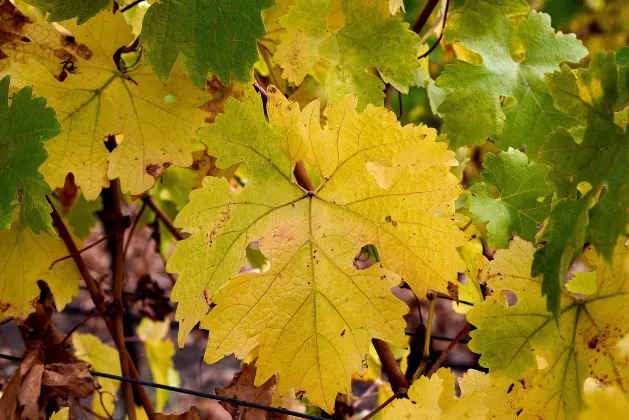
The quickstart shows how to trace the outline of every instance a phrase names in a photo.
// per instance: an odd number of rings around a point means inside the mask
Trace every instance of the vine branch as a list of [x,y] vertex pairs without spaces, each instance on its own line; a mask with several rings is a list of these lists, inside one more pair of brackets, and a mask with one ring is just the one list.
[[179,229],[175,227],[173,223],[168,216],[164,213],[162,209],[157,206],[150,196],[146,196],[142,198],[144,203],[153,211],[155,215],[166,227],[173,236],[179,241],[184,239],[184,238]]
[[400,391],[402,395],[406,393],[410,385],[409,382],[400,368],[387,342],[377,339],[372,339],[372,342],[382,364],[383,369],[388,378],[392,388],[395,393]]
[[427,377],[429,377],[437,371],[443,362],[451,351],[462,338],[464,336],[471,330],[471,325],[468,321],[464,326],[451,341],[445,351],[441,353],[440,357],[437,360],[426,374]]
[[[51,216],[53,220],[53,224],[57,229],[59,235],[69,252],[86,285],[87,289],[98,312],[102,313],[108,330],[110,334],[116,343],[117,329],[115,324],[112,319],[100,287],[87,268],[75,243],[67,228],[50,197],[45,196],[52,209]],[[138,395],[150,420],[155,420],[155,415],[150,400],[143,387],[137,385],[136,390]],[[139,379],[139,374],[135,365],[132,361],[123,340],[122,345],[117,347],[121,358],[129,361],[129,368],[131,376]]]

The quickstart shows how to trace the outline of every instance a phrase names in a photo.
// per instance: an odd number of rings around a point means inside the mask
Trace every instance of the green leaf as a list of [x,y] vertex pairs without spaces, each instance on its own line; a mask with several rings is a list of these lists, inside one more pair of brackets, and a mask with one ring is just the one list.
[[[545,178],[548,168],[544,165],[529,164],[525,154],[517,150],[510,150],[497,155],[489,154],[484,163],[484,177],[487,182],[477,183],[469,189],[474,194],[470,199],[471,211],[474,215],[475,223],[489,221],[488,232],[489,245],[498,248],[506,248],[511,235],[516,234],[530,241],[534,240],[538,227],[550,213],[552,186],[545,183]],[[498,195],[495,199],[488,184],[495,186],[498,191]]]
[[627,213],[629,201],[629,137],[622,127],[618,126],[616,109],[620,109],[623,99],[621,78],[625,76],[618,70],[614,53],[600,53],[593,56],[588,69],[573,71],[564,65],[560,71],[547,76],[549,89],[555,101],[556,108],[578,120],[578,125],[569,129],[559,128],[540,149],[539,157],[541,161],[551,166],[547,179],[554,183],[560,196],[573,198],[577,196],[577,188],[580,183],[588,183],[592,188],[604,187],[601,197],[589,216],[591,221],[590,229],[591,241],[604,256],[610,258],[617,236],[626,233]]
[[[584,383],[588,377],[595,379],[598,386],[617,386],[626,393],[629,385],[629,359],[617,349],[617,343],[629,333],[629,313],[626,309],[629,303],[628,252],[623,239],[619,239],[615,248],[614,264],[610,265],[591,250],[586,251],[587,260],[595,269],[597,288],[590,296],[576,297],[568,293],[562,295],[558,319],[548,312],[540,293],[540,278],[531,273],[531,258],[534,248],[530,243],[515,238],[509,250],[499,250],[487,267],[487,284],[494,291],[511,290],[517,297],[517,303],[511,305],[503,304],[488,296],[484,303],[475,305],[467,316],[468,321],[477,328],[471,332],[470,351],[481,354],[480,365],[489,368],[492,377],[500,377],[516,383],[509,389],[505,406],[515,405],[520,414],[517,419],[578,419],[580,411],[586,408],[584,397]],[[612,416],[608,419],[624,418]]]
[[[418,35],[408,29],[409,25],[403,22],[400,17],[389,15],[387,2],[378,0],[366,2],[355,0],[340,0],[341,10],[334,10],[331,0],[298,0],[285,16],[281,17],[278,24],[287,30],[280,37],[280,43],[274,58],[284,68],[283,76],[292,83],[300,84],[313,66],[323,59],[331,63],[326,80],[326,87],[332,103],[338,102],[347,94],[358,94],[358,109],[363,110],[367,104],[382,105],[384,96],[384,83],[390,83],[402,93],[407,93],[415,78],[413,71],[418,65],[415,46],[419,40]],[[366,70],[374,67],[379,73],[380,78]]]
[[97,224],[98,220],[95,213],[102,210],[102,200],[100,196],[91,202],[86,200],[83,194],[80,195],[73,207],[66,213],[65,217],[67,218],[68,222],[74,229],[75,235],[81,239],[85,239],[90,235],[91,229]]
[[0,222],[0,229],[10,229],[14,212],[20,207],[20,224],[22,228],[30,227],[36,234],[43,230],[55,238],[56,234],[52,227],[50,213],[52,209],[44,197],[52,190],[37,169],[46,160],[47,154],[44,148],[44,141],[53,138],[61,132],[61,125],[58,120],[54,109],[46,107],[46,98],[32,98],[32,89],[28,86],[15,93],[9,108],[9,93],[10,77],[6,76],[0,82],[0,151]]
[[548,221],[540,233],[538,242],[545,245],[541,248],[535,251],[532,272],[533,276],[543,275],[542,292],[547,298],[547,310],[554,314],[557,319],[559,315],[562,289],[568,272],[573,263],[576,256],[581,252],[585,241],[586,231],[589,221],[589,211],[593,204],[592,192],[579,200],[564,199],[554,205]]
[[[544,74],[556,70],[562,61],[577,62],[586,55],[587,51],[573,34],[567,35],[553,32],[548,15],[532,11],[529,16],[514,23],[497,9],[483,2],[475,1],[471,7],[463,13],[455,14],[449,19],[445,34],[447,39],[458,42],[481,57],[484,63],[477,65],[459,60],[448,66],[436,82],[437,86],[450,91],[438,110],[444,117],[444,130],[453,144],[459,146],[479,143],[490,137],[496,139],[499,148],[526,146],[529,157],[535,157],[542,140],[557,125],[565,126],[570,119],[555,110],[544,83]],[[504,108],[501,102],[501,96],[515,99],[505,101]]]
[[148,10],[144,18],[141,40],[147,48],[147,58],[159,78],[164,82],[168,80],[171,71],[178,57],[182,57],[184,71],[188,74],[194,85],[201,88],[206,84],[208,72],[213,72],[223,85],[229,86],[231,78],[244,82],[251,81],[253,64],[258,60],[256,40],[266,33],[261,17],[261,11],[275,4],[275,0],[163,0],[162,2],[153,4]]
[[34,6],[45,12],[49,12],[47,20],[55,22],[74,18],[78,18],[77,24],[85,23],[89,19],[93,17],[112,3],[112,0],[25,0],[25,2]]
[[619,49],[616,55],[616,64],[621,67],[626,67],[629,63],[629,46]]

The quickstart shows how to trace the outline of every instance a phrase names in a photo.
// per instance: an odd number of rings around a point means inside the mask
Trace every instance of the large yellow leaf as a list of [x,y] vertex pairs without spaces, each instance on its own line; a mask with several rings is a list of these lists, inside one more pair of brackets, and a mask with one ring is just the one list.
[[468,314],[468,321],[478,328],[471,333],[470,349],[481,354],[480,364],[489,368],[492,376],[500,376],[521,383],[521,392],[512,392],[511,399],[522,411],[522,416],[549,419],[575,418],[585,406],[583,399],[583,383],[588,376],[610,385],[615,385],[626,393],[629,388],[629,356],[618,351],[616,345],[629,331],[629,313],[626,309],[629,304],[629,253],[622,240],[615,248],[614,265],[610,266],[590,249],[586,253],[589,261],[596,269],[598,289],[592,294],[585,297],[564,292],[558,321],[546,309],[545,301],[541,294],[541,278],[530,276],[534,249],[529,242],[516,238],[511,242],[509,250],[499,250],[486,268],[487,283],[494,291],[513,290],[519,301],[510,308],[489,297],[485,303],[475,306]]
[[[137,335],[144,343],[149,365],[154,382],[176,387],[180,386],[180,376],[174,367],[173,357],[175,353],[174,343],[167,338],[170,322],[168,318],[163,321],[154,321],[149,318],[143,318],[137,328]],[[162,411],[167,403],[170,391],[162,389],[156,389],[156,411]]]
[[472,380],[463,378],[458,381],[461,387],[461,398],[455,398],[455,381],[454,374],[448,369],[441,368],[430,378],[423,376],[413,383],[408,392],[408,399],[396,399],[385,412],[383,418],[388,420],[399,419],[462,419],[460,418],[483,420],[487,418],[488,408],[485,404],[486,393],[490,386],[489,376],[479,372]]
[[[63,186],[66,175],[71,172],[88,201],[97,197],[102,187],[108,186],[109,179],[120,178],[123,191],[138,195],[153,186],[155,180],[168,165],[188,166],[192,163],[190,139],[203,122],[204,114],[198,107],[202,104],[203,92],[193,87],[180,71],[174,69],[168,84],[164,86],[140,57],[137,65],[122,71],[118,70],[113,58],[115,52],[132,41],[131,27],[126,23],[122,15],[103,12],[79,27],[75,21],[60,22],[72,35],[72,39],[62,35],[48,24],[25,26],[30,43],[18,42],[2,50],[13,60],[8,72],[12,77],[12,83],[18,87],[32,86],[37,95],[47,97],[50,105],[55,108],[64,129],[62,134],[46,143],[49,157],[40,169],[52,188]],[[104,145],[104,137],[120,133],[121,144],[110,154]],[[65,72],[65,79],[62,83],[54,77]],[[66,71],[62,61],[72,62],[71,68],[66,64]]]
[[[0,230],[0,319],[11,316],[19,318],[25,318],[35,310],[33,303],[40,295],[40,290],[37,284],[38,279],[46,282],[53,294],[57,310],[61,311],[78,293],[78,287],[81,277],[76,267],[71,259],[57,263],[50,269],[51,263],[57,259],[68,255],[68,251],[63,242],[43,232],[36,234],[29,228],[21,228],[16,214],[10,230]],[[82,247],[81,242],[75,238],[78,248]]]
[[[76,332],[72,334],[72,343],[74,347],[76,357],[85,362],[91,365],[93,370],[120,376],[121,370],[119,356],[117,349],[105,344],[97,337],[91,334],[82,334]],[[109,418],[113,416],[115,409],[116,394],[120,385],[120,381],[101,377],[97,377],[98,382],[101,387],[93,397],[92,406],[92,410],[98,415],[102,417]]]
[[[435,143],[436,131],[423,126],[400,126],[394,114],[382,108],[369,107],[365,112],[356,113],[356,96],[349,96],[327,109],[328,126],[320,127],[319,102],[309,103],[301,113],[297,104],[286,100],[273,86],[268,89],[267,122],[259,95],[249,88],[242,102],[229,98],[224,114],[198,134],[221,168],[244,161],[250,179],[240,194],[233,194],[226,180],[208,177],[174,222],[193,235],[179,244],[166,269],[180,274],[171,297],[178,304],[179,342],[182,346],[189,331],[203,318],[201,326],[211,331],[205,359],[210,364],[233,352],[241,359],[259,345],[256,386],[279,373],[278,393],[282,395],[292,388],[306,391],[310,401],[332,412],[337,392],[349,392],[352,372],[364,373],[371,337],[376,337],[401,347],[406,346],[402,316],[408,309],[388,291],[403,279],[422,297],[428,288],[444,291],[464,268],[455,248],[464,242],[464,235],[450,218],[460,187],[449,169],[457,163],[444,143]],[[244,264],[246,246],[256,239],[272,267],[266,272],[237,275]],[[308,194],[292,179],[294,164],[302,159],[311,164],[324,179],[315,191]],[[354,258],[365,244],[375,244],[382,263],[358,272],[353,266]],[[209,316],[210,303],[216,304]]]
[[63,408],[51,415],[50,420],[68,420],[69,418],[69,407],[65,407]]

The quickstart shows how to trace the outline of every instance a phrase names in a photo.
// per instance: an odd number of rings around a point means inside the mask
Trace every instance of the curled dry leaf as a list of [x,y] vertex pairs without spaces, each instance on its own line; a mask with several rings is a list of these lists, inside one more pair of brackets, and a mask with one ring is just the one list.
[[[272,405],[273,398],[277,388],[277,383],[276,376],[272,377],[259,387],[254,387],[254,382],[256,374],[256,367],[252,364],[244,364],[241,372],[237,373],[229,384],[223,388],[216,389],[217,395],[230,398],[235,398],[264,405]],[[275,413],[267,412],[263,410],[221,402],[220,404],[227,410],[234,420],[265,420],[269,419],[278,420],[285,420],[292,419],[292,416]]]
[[197,408],[194,406],[187,411],[179,414],[166,414],[156,413],[156,420],[200,420],[200,416]]

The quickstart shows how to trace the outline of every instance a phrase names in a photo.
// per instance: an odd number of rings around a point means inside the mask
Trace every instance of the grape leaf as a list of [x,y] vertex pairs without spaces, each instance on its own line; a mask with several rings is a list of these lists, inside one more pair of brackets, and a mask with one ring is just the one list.
[[[519,19],[516,25],[497,9],[481,1],[474,0],[464,13],[455,13],[449,18],[445,33],[446,38],[459,43],[481,57],[483,61],[481,66],[459,60],[448,66],[436,81],[437,86],[450,91],[438,110],[444,119],[443,129],[455,146],[472,145],[491,137],[497,140],[499,149],[505,149],[509,146],[516,148],[526,144],[528,155],[534,158],[545,136],[557,125],[565,125],[569,117],[556,111],[544,83],[544,74],[556,70],[562,61],[577,62],[586,55],[587,51],[573,34],[555,33],[550,24],[550,16],[532,10],[528,17]],[[515,102],[505,100],[505,107],[501,103],[501,97],[512,98]]]
[[[53,293],[56,307],[59,312],[78,294],[78,285],[81,277],[76,267],[71,259],[59,262],[50,268],[51,263],[59,258],[67,256],[68,252],[63,242],[43,232],[36,234],[29,228],[20,227],[17,215],[10,230],[0,230],[0,288],[2,292],[0,298],[0,319],[11,316],[19,318],[25,318],[35,310],[33,303],[40,297],[40,290],[37,283],[40,279],[45,281]],[[82,245],[80,241],[75,240],[79,249]]]
[[577,126],[556,130],[540,150],[540,160],[550,165],[548,180],[556,185],[557,191],[562,197],[575,197],[579,183],[587,182],[593,188],[605,187],[601,197],[590,213],[590,240],[606,257],[611,257],[617,236],[627,233],[629,198],[629,136],[624,128],[617,125],[615,112],[626,99],[619,84],[622,75],[615,63],[615,53],[597,53],[592,58],[588,69],[579,69],[574,72],[565,65],[559,71],[547,76],[549,88],[558,109],[580,121]]
[[65,215],[69,223],[73,228],[76,236],[81,239],[86,239],[90,234],[93,227],[97,224],[98,220],[95,214],[101,210],[102,210],[102,200],[100,196],[91,202],[86,200],[83,194],[80,194],[79,197],[72,207]]
[[547,309],[557,317],[559,314],[562,289],[568,272],[576,257],[580,253],[585,242],[586,233],[589,222],[589,211],[593,204],[593,198],[591,193],[579,200],[564,199],[554,205],[548,220],[536,240],[544,246],[535,252],[532,270],[534,276],[543,275],[542,294],[547,297]]
[[[41,64],[30,59],[13,61],[9,72],[17,86],[33,85],[34,92],[48,97],[50,105],[56,109],[64,128],[63,133],[45,144],[50,156],[40,170],[53,188],[62,186],[68,173],[73,172],[76,184],[80,186],[87,200],[94,200],[101,189],[109,184],[109,179],[120,178],[123,192],[139,194],[152,187],[157,177],[170,165],[188,166],[192,163],[190,138],[203,121],[204,114],[198,107],[202,101],[202,93],[192,86],[181,73],[175,72],[167,85],[163,86],[147,66],[141,64],[119,71],[112,57],[118,48],[132,41],[131,29],[120,14],[113,15],[105,11],[79,27],[73,22],[60,23],[73,34],[73,42],[69,44],[58,33],[56,49],[73,62],[74,70],[67,72],[64,82],[60,82]],[[104,136],[121,133],[118,147],[110,154],[103,143]],[[51,39],[42,39],[43,49],[51,48]],[[38,44],[41,40],[33,38],[30,43]],[[176,97],[175,101],[166,100],[169,95]]]
[[[523,392],[515,393],[513,403],[518,404],[524,418],[575,418],[584,407],[582,396],[583,383],[587,377],[627,390],[629,383],[629,358],[616,353],[616,344],[629,330],[629,315],[625,309],[629,303],[628,295],[629,253],[622,239],[617,242],[613,267],[589,249],[586,253],[588,260],[596,269],[598,288],[590,297],[578,298],[565,291],[561,294],[561,306],[557,323],[553,314],[547,311],[541,292],[542,279],[531,274],[534,247],[529,243],[516,237],[508,250],[497,250],[494,260],[487,265],[487,283],[494,291],[509,290],[514,291],[519,301],[509,308],[490,297],[483,304],[477,305],[469,312],[467,318],[477,329],[471,332],[470,350],[481,354],[480,365],[489,368],[491,375],[500,375],[522,384]],[[545,361],[540,369],[537,360]]]
[[484,404],[486,389],[489,385],[489,376],[478,372],[486,378],[475,377],[470,381],[470,375],[475,376],[469,370],[466,377],[459,379],[461,387],[461,398],[455,398],[455,376],[449,369],[442,368],[430,377],[422,376],[410,386],[408,393],[408,399],[396,399],[386,410],[383,417],[385,420],[418,418],[425,419],[455,419],[466,418],[480,420],[485,419],[489,409]]
[[[384,96],[384,83],[390,83],[402,93],[408,93],[408,88],[414,81],[414,71],[418,66],[415,47],[420,38],[397,16],[391,17],[386,0],[340,0],[344,24],[337,28],[329,27],[328,18],[332,12],[333,0],[298,0],[285,16],[281,17],[278,24],[287,30],[280,37],[280,42],[274,57],[284,70],[283,75],[290,83],[300,84],[313,66],[323,59],[327,60],[331,65],[326,78],[326,87],[331,103],[338,102],[347,94],[353,93],[358,95],[359,110],[364,109],[367,104],[382,105]],[[374,67],[383,80],[365,70]]]
[[[140,322],[137,328],[137,334],[144,344],[152,376],[154,382],[171,386],[176,387],[180,386],[180,375],[174,367],[173,358],[175,354],[175,348],[173,343],[167,338],[170,324],[170,321],[168,318],[163,321],[154,321],[149,318],[143,318]],[[156,389],[156,411],[162,411],[167,403],[170,391],[162,389]]]
[[46,20],[55,22],[77,18],[77,24],[82,24],[99,13],[111,4],[113,0],[91,0],[87,1],[83,0],[25,0],[25,2],[36,7],[45,12],[50,12]]
[[162,0],[149,8],[143,20],[142,41],[147,48],[147,58],[161,81],[167,81],[177,58],[182,57],[183,67],[196,87],[204,87],[209,71],[213,72],[224,85],[230,85],[230,77],[245,83],[252,79],[252,68],[258,57],[256,40],[264,35],[265,31],[261,16],[262,10],[272,6],[275,0],[239,0],[235,1],[185,0]]
[[566,289],[572,293],[576,294],[589,295],[595,293],[598,287],[597,284],[597,277],[595,272],[573,272],[574,277],[567,282],[566,283]]
[[623,391],[615,387],[599,387],[585,392],[584,397],[588,407],[580,416],[578,420],[595,420],[620,419],[629,417],[629,402]]
[[3,151],[0,155],[0,229],[10,229],[15,210],[20,209],[20,225],[24,228],[28,227],[35,233],[43,231],[56,238],[56,233],[52,227],[50,214],[51,208],[44,197],[52,190],[37,169],[47,159],[43,143],[61,133],[61,126],[56,116],[54,109],[46,107],[46,98],[32,98],[32,89],[24,88],[14,94],[9,107],[9,89],[10,79],[8,76],[0,80],[0,147]]
[[[470,210],[473,214],[475,223],[489,222],[487,227],[488,233],[488,244],[493,247],[504,248],[508,247],[508,241],[514,233],[529,241],[534,239],[538,228],[550,213],[553,188],[545,183],[545,177],[548,170],[546,166],[533,163],[529,164],[526,155],[520,151],[511,149],[498,155],[488,154],[484,164],[484,177],[487,183],[483,182],[475,184],[469,190],[474,194],[470,199]],[[498,195],[495,199],[488,184],[495,186],[498,191]]]
[[[119,357],[117,349],[103,343],[97,336],[90,334],[85,334],[74,332],[71,337],[76,357],[85,362],[91,365],[93,370],[121,376],[121,370]],[[94,397],[92,403],[92,409],[98,416],[109,418],[113,416],[115,409],[116,394],[120,385],[120,381],[101,377],[97,378],[100,388],[100,394]]]
[[[363,372],[371,337],[378,337],[401,347],[405,346],[402,315],[408,309],[387,290],[404,279],[420,297],[429,288],[445,292],[464,266],[455,248],[464,242],[464,235],[447,215],[452,215],[454,202],[460,191],[456,178],[448,171],[457,162],[444,143],[435,143],[436,131],[422,126],[400,126],[394,114],[373,106],[360,114],[356,112],[356,96],[349,96],[327,109],[328,127],[320,128],[319,101],[308,104],[301,113],[297,104],[286,100],[274,87],[268,87],[267,124],[260,97],[249,87],[242,103],[231,98],[226,103],[226,113],[217,117],[216,123],[200,130],[199,137],[222,168],[241,161],[247,166],[248,182],[241,192],[234,195],[225,179],[205,177],[202,188],[192,192],[191,200],[174,222],[193,236],[179,243],[166,269],[180,274],[170,298],[178,303],[176,319],[180,321],[179,345],[200,319],[202,328],[212,331],[204,360],[210,364],[233,352],[242,359],[259,345],[256,385],[264,383],[271,376],[279,373],[278,394],[284,395],[291,387],[308,392],[309,401],[331,412],[337,392],[348,392],[352,371]],[[315,167],[324,180],[316,191],[308,194],[291,179],[295,163],[301,159]],[[257,240],[272,266],[267,272],[237,275],[245,260],[246,245]],[[376,246],[382,263],[358,272],[353,266],[354,258],[367,243]],[[216,305],[207,317],[211,302]]]

